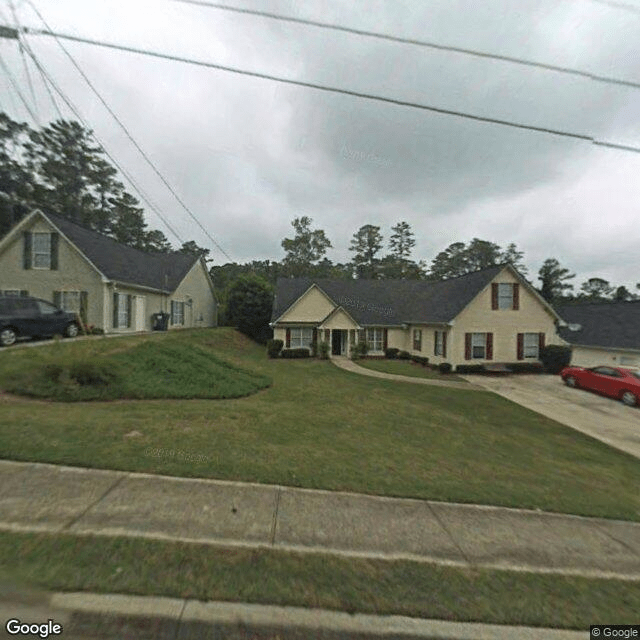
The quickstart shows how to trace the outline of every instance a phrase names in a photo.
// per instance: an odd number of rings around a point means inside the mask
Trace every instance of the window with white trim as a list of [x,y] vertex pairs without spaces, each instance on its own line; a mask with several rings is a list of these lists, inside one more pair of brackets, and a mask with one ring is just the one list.
[[184,325],[184,312],[185,302],[173,301],[171,303],[171,325]]
[[3,295],[8,296],[12,296],[17,297],[21,295],[21,291],[19,290],[15,290],[11,289],[13,290],[6,290],[2,291]]
[[366,335],[366,340],[369,351],[383,351],[384,346],[384,330],[380,328],[368,328]]
[[486,333],[472,333],[472,340],[471,345],[472,354],[471,352],[472,359],[486,359]]
[[420,329],[414,329],[413,332],[413,350],[417,351],[421,351],[422,341],[422,330]]
[[498,309],[513,309],[514,291],[513,284],[509,283],[498,283]]
[[47,269],[51,268],[51,233],[33,233],[32,240],[32,264],[34,268]]
[[128,294],[118,293],[118,327],[129,327],[130,323],[129,314],[129,304],[128,302],[129,298]]
[[539,356],[539,350],[540,338],[538,333],[523,333],[523,354],[524,358],[533,358],[537,359]]
[[435,342],[434,355],[439,356],[444,356],[444,331],[435,331]]
[[289,348],[311,348],[313,339],[313,329],[310,327],[295,327],[290,329],[290,341]]
[[80,313],[80,291],[61,291],[60,301],[60,305],[63,310],[68,312],[75,313]]

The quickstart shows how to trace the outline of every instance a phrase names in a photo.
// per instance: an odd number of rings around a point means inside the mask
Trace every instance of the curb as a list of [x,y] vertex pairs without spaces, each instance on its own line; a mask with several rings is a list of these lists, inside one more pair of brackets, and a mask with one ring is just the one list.
[[167,633],[153,636],[159,640],[163,638],[219,637],[210,634],[221,626],[233,626],[251,630],[307,633],[340,634],[341,639],[346,634],[363,635],[369,638],[386,638],[393,637],[447,640],[584,640],[586,630],[581,631],[434,620],[397,616],[384,616],[365,614],[354,614],[318,609],[224,602],[205,602],[183,599],[87,593],[53,593],[50,599],[50,607],[71,616],[71,632],[76,624],[100,624],[113,627],[143,619],[147,625],[153,619],[156,635],[161,628]]

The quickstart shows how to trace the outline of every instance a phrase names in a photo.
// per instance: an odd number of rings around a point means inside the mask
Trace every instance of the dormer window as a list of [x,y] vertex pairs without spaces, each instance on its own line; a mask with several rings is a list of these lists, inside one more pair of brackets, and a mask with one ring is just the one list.
[[51,233],[33,233],[32,248],[32,262],[33,268],[44,269],[51,269]]

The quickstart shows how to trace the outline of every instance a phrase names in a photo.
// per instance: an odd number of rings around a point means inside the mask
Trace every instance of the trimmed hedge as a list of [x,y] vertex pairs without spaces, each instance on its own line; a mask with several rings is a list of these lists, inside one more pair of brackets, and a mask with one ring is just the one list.
[[543,364],[545,372],[553,374],[559,374],[562,369],[570,364],[572,352],[571,348],[563,345],[547,345],[542,349],[539,357]]
[[385,357],[389,359],[396,359],[400,350],[397,348],[388,348],[386,349],[385,350]]
[[540,374],[544,372],[544,367],[542,363],[538,362],[519,362],[506,365],[508,369],[515,373],[540,373]]
[[368,352],[368,346],[366,342],[362,341],[352,346],[351,351],[351,358],[355,360],[356,359],[362,358],[366,356]]
[[267,340],[267,353],[269,358],[277,358],[282,350],[284,345],[284,341],[277,339]]
[[404,360],[408,360],[411,358],[411,354],[409,352],[405,351],[399,351],[396,357],[399,359]]
[[465,364],[461,365],[456,365],[456,373],[466,374],[481,373],[485,372],[485,368],[484,365],[478,364],[470,365],[472,364]]
[[452,365],[451,364],[447,362],[443,362],[438,365],[438,369],[441,374],[447,374],[451,373],[452,369]]
[[429,364],[429,358],[427,357],[413,355],[412,354],[411,359],[414,363],[420,364],[423,366],[425,366]]
[[309,349],[305,348],[290,348],[288,349],[283,349],[281,353],[281,357],[284,358],[294,359],[301,358],[309,358],[311,355]]
[[330,347],[329,343],[325,341],[320,341],[317,346],[317,356],[321,359],[328,359],[329,357]]

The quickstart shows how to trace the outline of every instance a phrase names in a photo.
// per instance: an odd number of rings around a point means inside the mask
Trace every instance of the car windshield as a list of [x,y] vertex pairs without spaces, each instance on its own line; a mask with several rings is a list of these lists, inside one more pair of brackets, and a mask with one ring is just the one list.
[[640,379],[640,372],[636,371],[632,371],[631,373],[630,371],[630,375],[636,378]]

